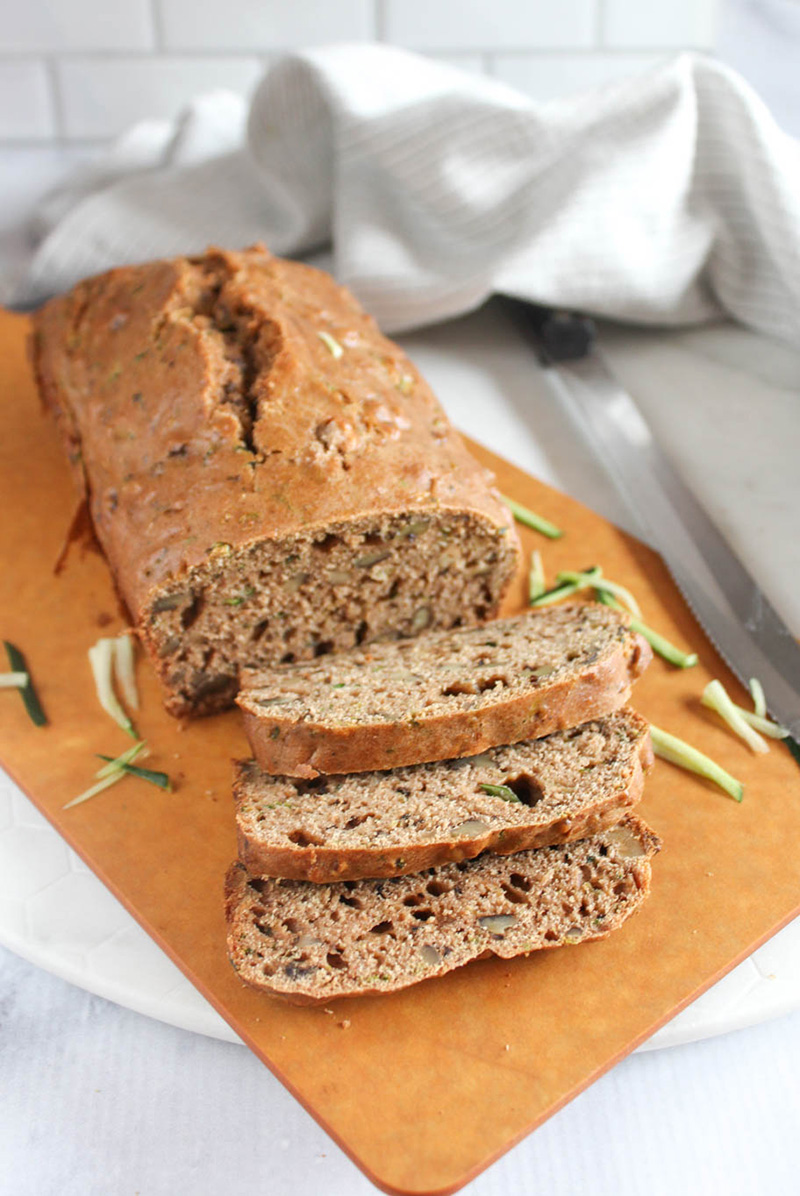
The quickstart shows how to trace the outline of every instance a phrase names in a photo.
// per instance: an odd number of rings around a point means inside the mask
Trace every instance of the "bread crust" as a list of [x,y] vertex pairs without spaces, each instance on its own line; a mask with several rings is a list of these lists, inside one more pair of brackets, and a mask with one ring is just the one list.
[[236,699],[243,713],[246,734],[259,767],[270,774],[312,779],[318,775],[380,770],[476,754],[490,747],[542,737],[611,714],[629,701],[633,682],[643,673],[652,658],[651,646],[637,633],[632,632],[616,644],[604,659],[590,665],[576,675],[537,687],[533,700],[530,693],[519,694],[476,710],[455,712],[426,719],[343,727],[323,726],[309,721],[293,722],[251,707],[246,691]]
[[[247,551],[263,543],[283,546],[339,526],[396,516],[464,516],[498,550],[495,574],[486,585],[489,611],[465,612],[474,621],[496,610],[515,572],[519,549],[512,518],[417,370],[397,345],[385,338],[349,292],[320,270],[273,257],[262,245],[237,253],[210,248],[205,254],[123,267],[83,282],[35,313],[31,352],[42,399],[57,420],[81,495],[87,500],[98,541],[167,692],[167,708],[175,715],[210,712],[233,704],[237,668],[223,668],[213,688],[191,680],[181,689],[173,646],[201,607],[215,606],[237,633],[258,660],[251,606],[221,589]],[[182,587],[194,602],[175,614],[168,630],[163,606]],[[302,622],[290,597],[281,615]],[[313,656],[313,626],[303,646]]]
[[[243,982],[273,998],[297,1005],[328,1005],[334,1000],[339,1000],[382,995],[444,974],[451,969],[445,965],[426,977],[416,977],[388,986],[371,986],[340,992],[321,993],[319,997],[308,993],[279,987],[269,975],[246,973],[241,952],[241,932],[248,919],[248,889],[251,879],[241,861],[230,866],[225,878],[225,906],[228,929],[228,950],[230,962]],[[648,897],[652,878],[651,859],[663,846],[656,833],[636,816],[627,814],[618,826],[634,834],[641,847],[641,857],[628,862],[629,874],[638,893],[633,908],[622,908],[601,927],[593,924],[581,938],[581,943],[604,938],[617,929]],[[509,959],[528,952],[508,949],[498,942],[461,963],[471,963],[493,956]],[[561,946],[561,942],[544,939],[532,950],[545,950]]]
[[[393,850],[332,848],[316,845],[271,848],[252,839],[237,820],[238,859],[251,876],[265,876],[307,881],[318,884],[366,878],[381,878],[413,874],[441,864],[473,858],[486,851],[501,855],[587,838],[620,822],[625,813],[641,800],[647,771],[652,767],[654,756],[647,722],[631,712],[641,729],[632,758],[630,774],[624,786],[572,817],[557,817],[545,825],[537,824],[532,811],[530,826],[495,829],[471,838],[445,839]],[[234,797],[238,806],[247,796],[239,773],[234,784]]]

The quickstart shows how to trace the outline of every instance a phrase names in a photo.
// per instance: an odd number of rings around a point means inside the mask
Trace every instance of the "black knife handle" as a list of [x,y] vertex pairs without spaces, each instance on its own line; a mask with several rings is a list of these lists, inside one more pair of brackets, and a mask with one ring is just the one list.
[[588,355],[596,338],[596,326],[592,319],[583,315],[510,298],[504,298],[503,303],[512,318],[526,336],[533,341],[543,366],[563,361],[577,360]]

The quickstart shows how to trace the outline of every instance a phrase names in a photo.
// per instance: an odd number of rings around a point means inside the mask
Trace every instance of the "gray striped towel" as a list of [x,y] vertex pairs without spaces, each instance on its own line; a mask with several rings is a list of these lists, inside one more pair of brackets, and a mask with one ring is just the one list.
[[390,47],[343,44],[292,54],[270,69],[249,105],[226,93],[202,97],[174,124],[149,122],[122,138],[110,154],[49,198],[38,214],[38,246],[15,301],[29,304],[113,265],[197,250],[212,242],[235,248],[261,239],[277,253],[306,254],[330,243],[336,277],[351,287],[387,331],[399,331],[469,311],[494,291],[653,326],[692,324],[727,314],[760,330],[796,340],[800,337],[800,145],[780,130],[761,101],[736,73],[701,55],[680,55],[646,74],[549,104],[538,104],[504,85]]

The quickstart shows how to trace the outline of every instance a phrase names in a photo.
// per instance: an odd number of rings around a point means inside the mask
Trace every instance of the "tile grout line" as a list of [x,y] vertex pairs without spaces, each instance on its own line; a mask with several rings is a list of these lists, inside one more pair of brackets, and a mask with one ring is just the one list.
[[377,42],[384,43],[388,41],[387,32],[388,25],[387,0],[373,0],[373,25],[374,37]]
[[163,53],[165,46],[165,42],[163,22],[160,0],[150,0],[149,8],[151,21],[155,56],[160,57]]
[[55,55],[46,55],[43,60],[46,75],[48,82],[48,91],[53,121],[54,136],[53,141],[57,144],[63,144],[66,139],[63,106],[63,97],[58,74],[57,61]]
[[8,137],[0,138],[0,151],[4,152],[17,150],[22,151],[42,150],[50,147],[89,148],[106,146],[114,140],[113,136],[92,138],[80,137],[70,137],[65,134],[63,136],[55,135],[47,137],[37,138],[32,137],[18,138]]
[[[217,60],[227,58],[259,58],[265,55],[288,53],[298,49],[298,45],[284,43],[268,45],[193,49],[166,47],[154,49],[73,50],[62,52],[33,50],[16,53],[0,50],[0,64],[23,61],[39,61],[50,57],[54,62],[83,60],[88,61],[162,61],[170,59],[181,60]],[[598,55],[623,57],[631,55],[675,54],[686,51],[710,52],[710,47],[701,44],[614,46],[601,45],[581,46],[560,45],[556,47],[534,46],[529,47],[488,45],[467,47],[461,46],[408,46],[388,41],[387,44],[425,56],[447,55],[464,57],[485,55],[515,57],[555,57],[571,56],[589,59]]]
[[596,50],[606,50],[604,45],[605,33],[606,0],[595,0],[594,27],[594,45]]

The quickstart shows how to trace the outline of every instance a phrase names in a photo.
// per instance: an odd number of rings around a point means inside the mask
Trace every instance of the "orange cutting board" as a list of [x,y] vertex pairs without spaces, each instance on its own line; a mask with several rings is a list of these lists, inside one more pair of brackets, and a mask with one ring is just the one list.
[[[722,761],[746,786],[745,801],[737,804],[706,783],[667,764],[657,764],[641,810],[664,841],[655,863],[652,899],[608,940],[511,961],[485,961],[392,996],[335,1003],[326,1009],[296,1008],[274,1002],[241,984],[226,961],[221,879],[235,852],[230,759],[247,751],[234,713],[182,726],[162,711],[157,684],[146,662],[138,667],[143,705],[138,727],[154,748],[147,765],[170,772],[177,786],[171,794],[130,778],[72,811],[62,806],[92,781],[98,751],[114,755],[131,744],[98,707],[85,653],[93,641],[126,625],[102,557],[74,548],[60,577],[53,572],[75,499],[53,427],[40,411],[24,353],[27,320],[0,312],[0,560],[0,634],[25,651],[50,721],[42,730],[31,725],[16,694],[1,693],[0,761],[53,824],[246,1042],[377,1185],[392,1193],[452,1193],[589,1084],[800,911],[800,773],[783,744],[758,759],[698,702],[707,679],[719,676],[740,702],[745,696],[695,624],[656,554],[585,508],[476,446],[475,453],[497,473],[500,489],[562,526],[566,535],[554,544],[523,530],[523,547],[541,549],[548,574],[596,563],[638,595],[646,621],[683,647],[700,651],[700,666],[681,672],[657,659],[635,691],[636,704],[647,717]],[[510,609],[524,604],[524,581],[520,576]]]

